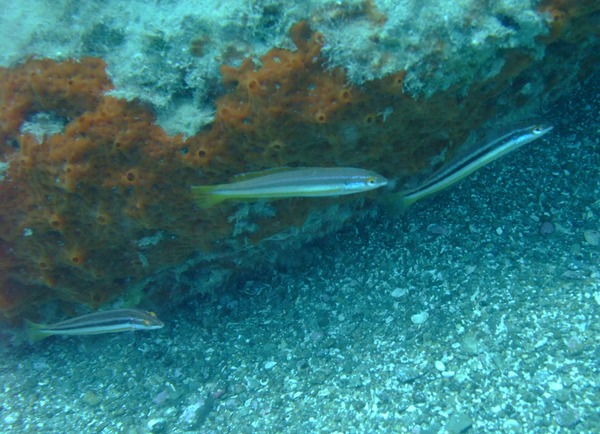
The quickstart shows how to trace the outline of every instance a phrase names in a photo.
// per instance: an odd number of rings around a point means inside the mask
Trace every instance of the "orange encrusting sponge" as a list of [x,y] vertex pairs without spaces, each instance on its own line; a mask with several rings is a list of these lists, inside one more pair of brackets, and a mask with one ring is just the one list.
[[[0,312],[6,317],[33,310],[50,300],[97,306],[123,294],[128,287],[157,272],[181,263],[197,252],[238,254],[232,246],[254,244],[293,226],[302,226],[311,211],[354,198],[330,199],[317,202],[305,199],[279,201],[270,204],[275,213],[258,219],[252,233],[234,233],[234,222],[230,221],[236,205],[229,202],[209,209],[196,209],[189,186],[223,184],[237,174],[277,167],[348,166],[370,169],[392,179],[405,177],[427,168],[431,158],[448,146],[450,154],[469,134],[511,104],[525,104],[525,100],[514,101],[522,83],[539,73],[537,61],[516,49],[506,51],[503,70],[485,82],[439,92],[428,98],[405,95],[403,88],[405,70],[359,87],[350,85],[342,69],[329,70],[321,51],[324,36],[311,30],[306,22],[299,22],[290,31],[296,50],[273,49],[262,57],[260,67],[246,59],[239,68],[222,66],[224,93],[217,101],[214,124],[190,138],[169,137],[156,123],[152,113],[136,101],[127,102],[104,94],[112,88],[101,59],[85,58],[75,61],[30,60],[12,69],[0,68],[0,159],[11,165],[0,184]],[[65,122],[63,131],[40,139],[20,131],[24,122],[39,113],[49,113]],[[212,261],[209,266],[235,269],[241,261],[219,260]]]

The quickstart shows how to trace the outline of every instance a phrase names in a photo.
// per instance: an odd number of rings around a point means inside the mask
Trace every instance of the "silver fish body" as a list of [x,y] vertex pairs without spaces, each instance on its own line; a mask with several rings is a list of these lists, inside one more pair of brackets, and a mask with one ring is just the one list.
[[34,342],[53,335],[68,335],[73,336],[123,332],[139,330],[152,330],[162,328],[164,325],[156,316],[153,312],[137,309],[116,309],[114,310],[102,311],[73,318],[50,325],[34,323],[30,321],[26,321],[26,329],[30,342]]
[[404,191],[400,193],[403,207],[407,207],[416,201],[447,188],[468,176],[480,168],[505,155],[541,137],[553,129],[553,125],[543,122],[538,122],[513,128],[493,140],[485,142],[451,160],[414,189]]
[[239,200],[270,199],[277,199],[297,197],[318,197],[348,195],[368,191],[385,186],[389,182],[384,177],[372,171],[357,168],[335,167],[308,167],[304,168],[285,168],[261,172],[244,176],[248,179],[230,183],[208,186],[192,186],[192,193],[199,207],[206,208],[224,200],[232,199]]

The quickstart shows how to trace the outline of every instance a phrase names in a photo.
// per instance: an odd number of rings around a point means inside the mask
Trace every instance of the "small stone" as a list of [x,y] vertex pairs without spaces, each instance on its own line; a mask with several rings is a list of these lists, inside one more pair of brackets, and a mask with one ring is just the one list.
[[317,394],[318,397],[326,397],[330,395],[331,393],[329,389],[327,388],[323,388],[325,389],[320,389]]
[[158,434],[162,433],[166,431],[166,422],[164,418],[153,418],[155,419],[150,419],[147,423],[147,427],[150,432],[154,434],[154,433]]
[[436,223],[435,223],[428,225],[427,230],[430,233],[438,235],[445,235],[449,234],[449,230],[443,226]]
[[3,420],[7,425],[10,425],[16,422],[19,418],[19,413],[15,412],[14,412],[6,415]]
[[265,369],[268,370],[272,369],[276,364],[277,366],[277,362],[273,361],[269,361],[265,363],[264,366]]
[[572,399],[571,394],[568,389],[564,389],[554,393],[554,397],[559,403],[564,404],[568,404],[568,402]]
[[415,324],[421,324],[425,323],[428,319],[429,318],[429,314],[426,312],[420,312],[420,313],[412,315],[411,317],[411,321]]
[[589,229],[584,231],[583,233],[585,241],[591,245],[596,246],[600,245],[600,231],[591,229]]
[[470,355],[478,354],[480,352],[481,346],[479,341],[474,333],[468,332],[463,338],[461,342],[461,350]]
[[540,225],[540,229],[539,230],[541,235],[548,235],[554,232],[554,225],[550,222],[546,221]]
[[260,387],[260,382],[257,380],[253,378],[249,378],[247,382],[247,386],[250,391],[255,391],[259,389]]
[[448,421],[445,428],[447,433],[454,434],[458,434],[467,431],[472,425],[472,420],[467,415],[463,414],[453,414]]
[[580,419],[579,415],[574,409],[566,408],[556,414],[556,421],[558,425],[565,428],[569,428],[573,427],[579,423]]
[[234,395],[238,395],[245,392],[246,390],[246,386],[240,383],[236,383],[232,388],[232,392]]
[[183,425],[188,430],[195,430],[204,422],[214,407],[214,399],[209,398],[196,401],[184,408],[179,418],[179,423]]
[[503,426],[504,432],[522,432],[521,425],[517,420],[513,419],[507,419],[507,420],[503,422]]
[[93,392],[89,391],[88,391],[86,392],[85,392],[82,399],[84,403],[85,403],[90,406],[96,406],[100,404],[101,400],[101,399],[98,395]]
[[419,371],[411,367],[400,367],[396,372],[396,376],[398,380],[402,383],[408,383],[413,381],[419,377],[420,375]]
[[196,415],[204,403],[203,401],[198,401],[200,402],[195,402],[185,407],[180,417],[180,421],[186,423],[184,424],[191,425],[195,421]]
[[402,288],[396,288],[391,292],[391,296],[394,298],[399,298],[403,296],[407,293],[407,290]]
[[157,394],[152,400],[153,404],[159,405],[163,403],[168,400],[170,396],[168,391],[167,390],[163,390]]
[[555,391],[559,391],[563,389],[563,386],[561,382],[554,382],[552,381],[548,383],[550,390]]
[[546,345],[548,341],[548,337],[543,337],[543,338],[539,340],[539,341],[535,343],[534,348],[537,349],[541,348]]
[[366,405],[365,401],[357,400],[352,403],[352,404],[355,410],[356,411],[360,411],[364,409]]
[[497,227],[496,230],[497,235],[502,235],[503,233],[503,231],[501,227]]
[[435,361],[434,365],[436,369],[440,372],[446,371],[445,370],[445,364],[441,361],[437,360],[439,361]]

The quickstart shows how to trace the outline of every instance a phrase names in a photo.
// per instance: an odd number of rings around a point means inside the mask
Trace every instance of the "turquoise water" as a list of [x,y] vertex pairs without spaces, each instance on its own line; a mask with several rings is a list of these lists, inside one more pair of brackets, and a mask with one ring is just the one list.
[[51,337],[33,346],[6,342],[0,347],[0,432],[31,433],[413,433],[592,433],[600,431],[600,322],[600,95],[600,77],[593,75],[542,113],[555,127],[550,134],[485,167],[450,189],[416,203],[404,215],[375,202],[359,219],[339,231],[285,253],[275,268],[260,268],[229,283],[226,291],[212,298],[189,298],[178,304],[154,307],[165,327],[157,331],[81,337]]
[[239,291],[212,303],[184,305],[157,310],[166,327],[156,332],[44,340],[34,347],[1,348],[2,393],[0,420],[1,432],[220,432],[594,432],[600,425],[598,383],[599,246],[585,241],[584,230],[598,227],[599,203],[598,98],[580,102],[573,98],[567,114],[559,104],[549,115],[558,125],[550,135],[482,170],[450,190],[416,205],[401,217],[380,210],[345,230],[302,248],[300,263],[277,272],[268,272]]

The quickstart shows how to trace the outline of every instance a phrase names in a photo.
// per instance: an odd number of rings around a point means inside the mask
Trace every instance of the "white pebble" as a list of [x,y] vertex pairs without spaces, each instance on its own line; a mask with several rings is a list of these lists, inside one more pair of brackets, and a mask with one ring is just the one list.
[[427,230],[429,232],[433,234],[440,235],[447,235],[449,232],[449,230],[443,226],[436,223],[428,225]]
[[496,229],[496,233],[499,235],[502,235],[503,231],[501,227],[497,227]]
[[445,364],[441,361],[437,360],[439,361],[435,361],[434,365],[437,370],[441,372],[445,371]]
[[415,324],[421,324],[425,323],[428,319],[429,318],[429,314],[426,312],[420,312],[420,313],[412,315],[411,317],[411,321]]
[[264,368],[268,370],[273,368],[276,364],[277,366],[277,362],[273,361],[269,361],[264,364]]
[[541,339],[534,345],[535,350],[536,349],[538,349],[542,347],[547,344],[548,340],[548,337],[545,337]]
[[407,290],[402,288],[396,288],[391,292],[391,296],[395,298],[399,298],[403,296],[407,293]]
[[587,242],[591,245],[596,246],[600,245],[600,231],[589,229],[591,230],[584,230],[583,234],[586,241]]
[[554,382],[552,381],[548,383],[550,390],[555,391],[559,391],[563,389],[563,387],[562,383],[558,382]]

